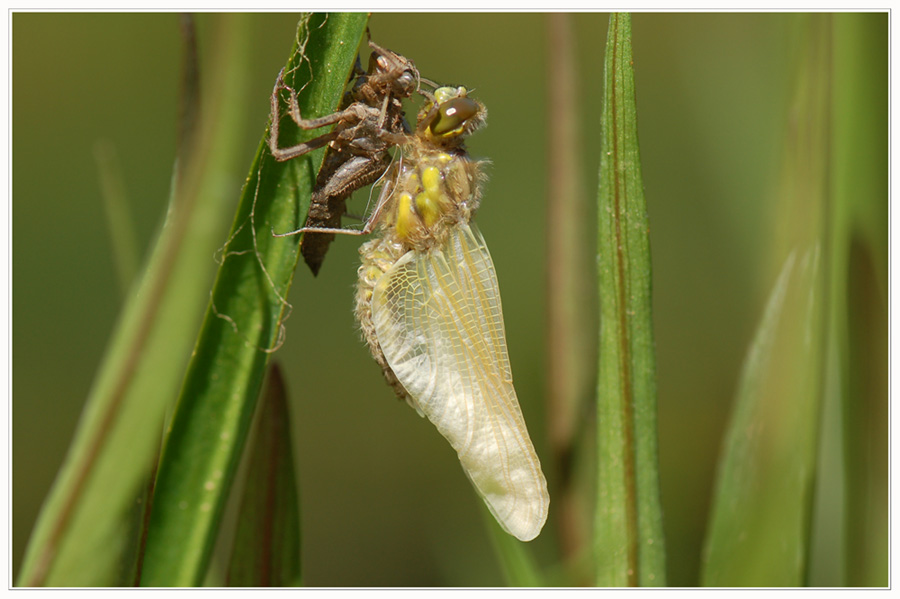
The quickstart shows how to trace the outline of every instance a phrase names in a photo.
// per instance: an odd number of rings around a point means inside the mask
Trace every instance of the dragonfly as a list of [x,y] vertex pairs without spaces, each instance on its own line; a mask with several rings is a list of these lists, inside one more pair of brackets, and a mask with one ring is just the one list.
[[484,163],[471,158],[465,149],[464,139],[486,123],[485,105],[469,97],[465,87],[439,87],[430,95],[418,115],[416,130],[403,145],[400,159],[393,165],[366,228],[377,235],[361,246],[355,313],[370,351],[397,395],[434,424],[457,453],[463,469],[501,527],[521,541],[530,541],[539,535],[550,509],[547,485],[517,400],[507,348],[498,280],[487,245],[472,219],[481,202]]
[[[369,40],[370,54],[368,70],[362,72],[358,56],[355,68],[355,83],[345,95],[337,112],[320,118],[304,119],[300,112],[297,92],[284,83],[284,69],[280,72],[271,96],[271,128],[268,142],[271,153],[277,161],[287,161],[327,145],[326,154],[313,189],[306,223],[304,228],[277,236],[293,235],[312,229],[338,229],[346,209],[346,200],[357,190],[373,183],[385,174],[392,161],[391,149],[405,140],[410,128],[404,116],[402,100],[410,97],[418,89],[419,75],[412,61]],[[281,91],[288,91],[289,114],[296,125],[303,130],[312,130],[334,125],[332,130],[309,141],[287,148],[279,146]],[[335,233],[321,231],[314,235],[304,235],[300,253],[315,276],[319,271]]]

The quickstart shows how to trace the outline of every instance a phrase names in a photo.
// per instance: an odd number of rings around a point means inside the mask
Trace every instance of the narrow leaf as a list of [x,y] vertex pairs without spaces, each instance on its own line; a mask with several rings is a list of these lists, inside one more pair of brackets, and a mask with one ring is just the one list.
[[600,321],[600,354],[598,392],[598,487],[595,517],[595,565],[598,586],[656,586],[665,584],[665,559],[657,464],[656,379],[651,307],[651,267],[647,210],[644,198],[638,143],[630,15],[613,14],[610,21],[606,53],[598,216],[598,262],[601,304]]
[[830,118],[831,24],[829,15],[803,16],[803,42],[785,144],[783,175],[778,192],[773,227],[779,231],[772,259],[781,271],[744,363],[723,448],[704,553],[703,584],[715,586],[799,586],[806,581],[815,480],[825,353],[824,317],[826,292],[824,238],[825,215],[828,205]]
[[[161,461],[148,536],[141,583],[148,586],[197,585],[203,580],[226,498],[249,427],[270,352],[280,344],[282,322],[289,307],[286,300],[298,254],[298,238],[274,238],[271,232],[292,230],[305,219],[309,196],[323,153],[317,152],[280,164],[268,154],[265,131],[247,180],[230,237],[227,243],[207,314],[187,373]],[[289,83],[298,90],[301,113],[311,118],[328,114],[336,108],[351,70],[367,19],[365,14],[333,14],[305,16],[298,32],[298,42],[286,66]],[[296,132],[309,140],[317,132]]]
[[237,526],[227,577],[229,586],[257,587],[270,586],[294,586],[300,583],[300,518],[293,459],[287,398],[283,379],[277,363],[272,363],[261,398],[262,403],[255,428]]
[[[157,457],[165,412],[172,406],[194,340],[213,273],[209,258],[220,244],[221,227],[228,221],[222,206],[221,190],[224,178],[236,170],[234,138],[246,113],[241,103],[241,81],[247,69],[240,16],[223,17],[225,43],[215,55],[214,63],[227,63],[230,67],[210,70],[224,75],[212,78],[206,111],[209,116],[199,133],[192,157],[180,156],[192,164],[175,178],[169,213],[144,272],[129,295],[97,373],[70,450],[45,503],[29,543],[18,581],[21,585],[90,586],[129,584],[133,573],[127,554],[134,551],[141,508],[136,504]],[[219,121],[231,124],[227,127],[215,126]]]
[[[837,473],[835,467],[820,473],[820,477],[843,483],[843,493],[834,490],[826,499],[832,504],[842,498],[845,518],[817,509],[815,532],[832,539],[835,528],[844,535],[842,564],[814,563],[820,576],[809,575],[812,585],[887,586],[889,582],[889,510],[888,271],[888,114],[888,13],[851,14],[833,14],[834,45],[832,170],[833,214],[829,219],[831,236],[830,307],[830,371],[837,373],[839,397],[828,407],[841,416],[840,428],[832,433],[837,451],[843,451],[844,468]],[[845,575],[835,580],[833,572]],[[827,402],[838,393],[826,395]]]
[[811,392],[818,381],[810,380],[811,369],[794,370],[798,355],[817,359],[818,346],[812,352],[809,342],[820,340],[815,333],[817,311],[807,308],[822,301],[810,292],[810,284],[820,277],[821,266],[818,253],[813,251],[799,257],[800,265],[793,255],[787,261],[773,291],[744,366],[735,410],[725,442],[725,450],[717,483],[711,527],[705,549],[703,584],[714,586],[796,586],[802,584],[805,570],[807,529],[815,461],[815,420],[806,423],[803,418],[817,397]]

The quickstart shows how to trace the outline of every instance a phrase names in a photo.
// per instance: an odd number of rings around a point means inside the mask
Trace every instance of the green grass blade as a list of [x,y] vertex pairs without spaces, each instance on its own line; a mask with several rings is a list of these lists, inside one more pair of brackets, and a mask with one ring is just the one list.
[[210,87],[208,111],[234,126],[208,126],[200,131],[191,167],[183,170],[174,188],[169,214],[143,274],[127,300],[97,374],[68,455],[46,501],[31,538],[18,579],[20,585],[67,586],[129,584],[131,572],[127,552],[134,549],[137,517],[136,503],[157,456],[164,415],[176,394],[196,332],[213,272],[209,258],[220,243],[221,227],[227,222],[220,195],[225,177],[236,170],[233,136],[245,113],[241,104],[241,80],[248,67],[242,60],[240,17],[226,17],[226,35],[232,35],[218,51],[215,61],[228,61],[229,69],[210,69],[225,75]]
[[[287,307],[286,298],[298,255],[298,238],[273,238],[270,232],[293,230],[305,218],[311,189],[323,155],[319,152],[284,163],[274,162],[266,148],[266,131],[250,171],[201,333],[188,371],[161,460],[145,554],[141,584],[149,586],[198,585],[203,579],[231,481],[248,431],[270,351],[279,344],[282,323]],[[336,14],[324,16],[314,15],[301,24],[298,49],[290,55],[288,80],[300,93],[300,111],[311,117],[330,113],[337,106],[351,69],[367,18],[364,14]]]
[[820,359],[820,346],[811,351],[802,337],[821,343],[816,326],[821,310],[821,293],[810,293],[811,286],[821,281],[821,260],[817,251],[812,251],[788,258],[776,284],[746,360],[739,385],[736,407],[725,441],[725,450],[718,478],[711,523],[705,546],[702,584],[710,586],[797,586],[802,584],[805,572],[808,530],[815,459],[815,409],[817,382],[811,363],[796,371],[798,353],[810,362]]
[[651,267],[647,212],[644,198],[638,143],[630,15],[613,14],[607,39],[598,214],[598,264],[601,302],[598,398],[598,486],[595,516],[595,551],[596,583],[601,586],[656,586],[665,584],[665,558],[657,463],[656,376],[651,306]]
[[273,363],[261,396],[261,405],[253,436],[253,444],[247,446],[251,451],[227,578],[229,586],[255,587],[272,586],[295,586],[300,584],[300,516],[292,449],[289,412],[284,382],[277,363]]
[[888,14],[834,14],[834,133],[832,177],[835,215],[831,222],[833,241],[831,325],[836,346],[841,348],[842,400],[845,488],[845,569],[847,586],[888,586],[889,541],[888,476],[889,471],[888,346],[888,159]]
[[776,199],[773,226],[779,233],[772,259],[781,271],[746,358],[737,391],[734,408],[724,442],[703,559],[702,584],[714,586],[799,586],[806,582],[825,362],[826,275],[829,249],[824,236],[827,217],[831,134],[831,17],[827,15],[802,16],[802,41],[785,145],[783,175]]

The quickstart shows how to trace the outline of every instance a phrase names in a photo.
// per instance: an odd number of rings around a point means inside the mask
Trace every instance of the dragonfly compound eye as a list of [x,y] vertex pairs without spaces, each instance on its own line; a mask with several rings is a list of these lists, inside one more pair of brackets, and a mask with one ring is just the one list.
[[465,97],[457,97],[442,103],[439,107],[437,116],[430,126],[432,134],[439,136],[460,132],[467,121],[478,113],[478,104],[474,101]]

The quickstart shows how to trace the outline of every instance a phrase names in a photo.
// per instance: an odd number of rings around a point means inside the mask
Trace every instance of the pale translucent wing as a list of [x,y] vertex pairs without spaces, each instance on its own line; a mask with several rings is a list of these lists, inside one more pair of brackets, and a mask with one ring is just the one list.
[[456,450],[464,469],[502,528],[525,542],[537,536],[546,521],[549,503],[547,486],[523,419],[514,389],[506,344],[499,290],[492,260],[480,232],[466,224],[455,227],[443,247],[430,252],[408,252],[379,279],[372,298],[372,317],[376,335],[388,363],[417,406]]

